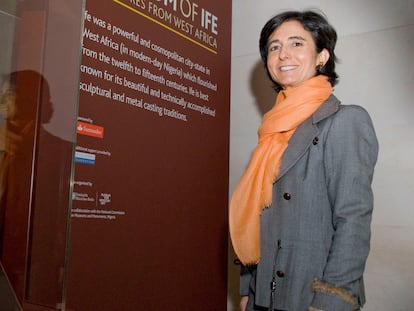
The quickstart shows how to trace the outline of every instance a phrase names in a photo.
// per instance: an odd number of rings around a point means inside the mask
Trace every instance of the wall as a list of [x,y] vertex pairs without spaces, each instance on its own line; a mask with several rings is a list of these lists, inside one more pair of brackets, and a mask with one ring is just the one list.
[[0,39],[2,43],[2,46],[0,54],[0,76],[9,73],[11,69],[12,53],[14,32],[16,20],[15,13],[15,4],[11,1],[2,1],[0,4]]
[[[193,310],[221,310],[226,309],[228,160],[229,141],[231,1],[209,0],[191,1],[192,18],[188,13],[190,2],[168,1],[86,1],[84,25],[76,147],[68,265],[67,310]],[[107,92],[96,92],[96,86]],[[106,44],[107,38],[114,44]],[[211,87],[202,81],[210,81]]]
[[[319,8],[325,12],[337,31],[339,37],[336,51],[340,61],[337,67],[341,82],[335,87],[335,94],[346,104],[357,104],[367,108],[373,120],[380,144],[380,152],[373,183],[375,206],[372,227],[372,243],[366,269],[367,304],[363,311],[413,310],[414,269],[412,265],[414,261],[414,204],[414,165],[412,160],[414,155],[414,144],[411,136],[414,131],[414,105],[412,101],[414,94],[413,84],[414,80],[414,0],[399,0],[392,2],[384,0],[352,0],[344,2],[339,0],[313,1],[278,1],[262,0],[260,6],[252,1],[238,0],[233,2],[232,75],[230,165],[230,194],[234,188],[249,160],[251,152],[257,141],[257,130],[264,112],[273,104],[274,96],[260,61],[258,49],[258,40],[261,27],[273,15],[284,9]],[[228,310],[238,310],[238,268],[231,263],[235,256],[229,249],[229,295]]]

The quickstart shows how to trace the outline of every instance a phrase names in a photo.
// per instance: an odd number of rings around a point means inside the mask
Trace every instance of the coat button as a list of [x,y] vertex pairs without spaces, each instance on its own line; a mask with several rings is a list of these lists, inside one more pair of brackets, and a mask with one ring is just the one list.
[[318,137],[316,137],[314,138],[312,143],[314,144],[312,145],[317,145],[319,140]]
[[281,278],[284,278],[285,274],[283,271],[280,270],[279,269],[276,273],[277,276]]
[[284,192],[283,197],[285,200],[290,200],[291,198],[291,194],[289,193],[285,193]]

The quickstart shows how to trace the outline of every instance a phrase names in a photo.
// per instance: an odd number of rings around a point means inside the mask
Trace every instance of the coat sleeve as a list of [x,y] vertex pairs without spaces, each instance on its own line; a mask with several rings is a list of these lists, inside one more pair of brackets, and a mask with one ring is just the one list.
[[373,207],[373,195],[371,185],[378,152],[378,144],[375,132],[369,114],[360,106],[343,106],[334,117],[326,137],[324,158],[326,179],[328,194],[332,209],[334,233],[328,257],[323,276],[321,280],[314,280],[313,287],[315,294],[310,309],[344,311],[353,310],[359,306],[358,296],[363,273],[370,248],[370,230]]
[[240,295],[243,296],[248,296],[249,294],[249,288],[252,277],[252,275],[249,269],[245,266],[241,264],[240,273]]

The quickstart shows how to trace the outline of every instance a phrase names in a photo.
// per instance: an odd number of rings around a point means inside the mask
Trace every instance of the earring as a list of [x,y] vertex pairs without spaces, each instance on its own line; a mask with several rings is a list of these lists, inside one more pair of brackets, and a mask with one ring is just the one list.
[[320,74],[323,73],[323,68],[324,64],[322,60],[321,60],[317,66],[316,67],[317,74],[318,73]]

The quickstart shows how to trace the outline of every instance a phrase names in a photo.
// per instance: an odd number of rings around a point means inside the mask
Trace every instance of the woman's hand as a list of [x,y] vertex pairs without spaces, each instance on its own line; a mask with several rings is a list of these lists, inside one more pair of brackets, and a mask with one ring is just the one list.
[[242,311],[246,311],[246,309],[248,301],[248,296],[242,296],[240,300],[240,310]]

